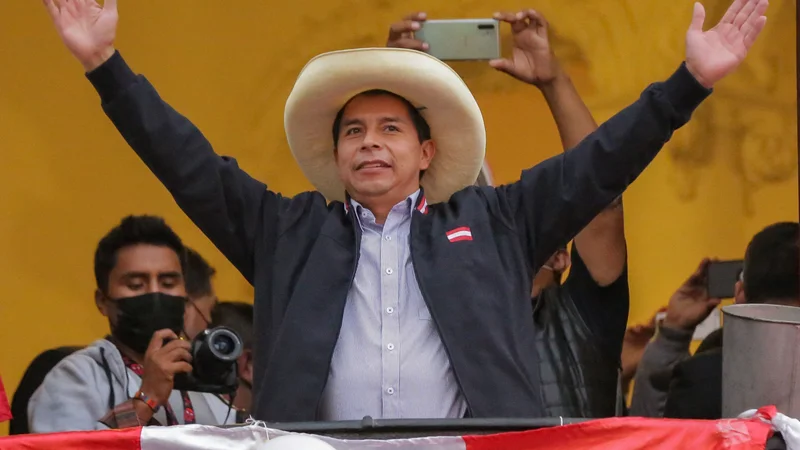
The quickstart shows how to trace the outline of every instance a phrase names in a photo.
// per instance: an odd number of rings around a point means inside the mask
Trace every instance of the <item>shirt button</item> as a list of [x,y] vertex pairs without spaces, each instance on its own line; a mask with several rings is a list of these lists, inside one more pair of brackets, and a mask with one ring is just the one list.
[[388,307],[386,310],[386,311],[388,314],[392,314],[394,312],[394,308],[392,307]]
[[390,343],[387,346],[388,350],[394,350],[394,344]]
[[392,240],[392,237],[388,235],[386,237],[385,235],[385,240],[390,241]]
[[391,395],[394,393],[394,389],[391,387],[390,386],[387,390],[387,393]]
[[393,269],[389,268],[386,269],[386,274],[391,275],[393,273]]

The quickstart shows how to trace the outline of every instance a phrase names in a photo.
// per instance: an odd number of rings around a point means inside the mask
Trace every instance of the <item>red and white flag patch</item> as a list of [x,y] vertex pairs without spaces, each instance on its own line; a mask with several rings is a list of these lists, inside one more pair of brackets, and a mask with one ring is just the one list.
[[473,241],[471,230],[469,227],[460,227],[449,231],[445,234],[450,242],[469,241]]

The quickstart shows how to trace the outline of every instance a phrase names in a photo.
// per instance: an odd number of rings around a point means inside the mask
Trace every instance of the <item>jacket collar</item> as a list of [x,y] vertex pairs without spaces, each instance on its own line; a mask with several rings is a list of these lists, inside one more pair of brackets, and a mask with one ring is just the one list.
[[[428,204],[424,192],[424,190],[421,186],[420,189],[407,198],[412,200],[413,210],[416,210],[423,214],[428,214]],[[346,199],[344,203],[344,207],[346,214],[350,214],[352,210],[356,209],[360,204],[354,200],[352,198],[349,193],[346,192]]]

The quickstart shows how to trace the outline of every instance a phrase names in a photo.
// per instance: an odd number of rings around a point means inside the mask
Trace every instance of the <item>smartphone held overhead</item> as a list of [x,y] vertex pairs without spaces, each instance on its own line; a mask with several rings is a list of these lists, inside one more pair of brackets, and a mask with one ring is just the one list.
[[728,261],[716,261],[712,262],[708,265],[707,282],[708,295],[712,298],[726,299],[733,298],[735,294],[735,285],[742,273],[743,267],[743,260],[730,260]]
[[500,58],[500,47],[499,22],[494,19],[489,18],[485,19],[465,19],[431,20],[421,23],[421,29],[415,32],[415,38],[428,44],[427,53],[443,61],[473,61],[490,60]]

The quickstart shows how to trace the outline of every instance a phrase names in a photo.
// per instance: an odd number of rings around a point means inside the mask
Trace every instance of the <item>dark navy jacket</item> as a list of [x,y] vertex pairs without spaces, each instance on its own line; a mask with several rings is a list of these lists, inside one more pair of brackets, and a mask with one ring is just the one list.
[[[531,276],[557,248],[564,245],[625,190],[657,154],[674,130],[682,126],[710,91],[700,86],[683,65],[668,81],[651,85],[638,101],[609,120],[574,149],[547,160],[523,172],[519,182],[495,188],[466,187],[447,202],[414,211],[411,227],[411,253],[418,283],[442,339],[472,417],[535,417],[543,415],[530,296]],[[341,202],[328,203],[319,192],[307,192],[288,199],[241,171],[234,159],[218,156],[198,128],[166,104],[143,76],[134,74],[118,53],[88,76],[100,94],[104,110],[125,139],[169,191],[183,210],[254,287],[256,340],[254,418],[271,421],[315,421],[359,253],[360,229]],[[450,243],[446,232],[468,226],[474,239]]]

